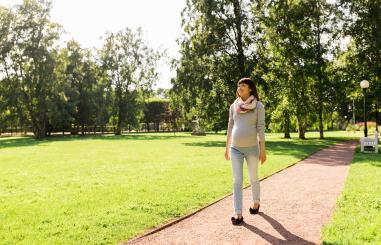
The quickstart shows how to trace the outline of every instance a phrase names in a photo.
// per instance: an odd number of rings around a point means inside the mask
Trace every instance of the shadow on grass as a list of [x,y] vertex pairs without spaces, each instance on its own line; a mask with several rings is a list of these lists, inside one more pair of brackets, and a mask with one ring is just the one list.
[[147,141],[156,140],[167,140],[183,138],[190,136],[184,135],[159,135],[146,134],[148,135],[140,134],[127,134],[125,135],[117,135],[119,136],[111,135],[89,135],[81,136],[77,135],[73,136],[53,136],[47,137],[42,140],[36,140],[32,137],[7,138],[0,138],[0,149],[15,147],[21,147],[34,146],[46,143],[54,142],[69,141],[73,141],[100,140],[110,141],[119,140],[149,140]]
[[[282,141],[266,141],[266,148],[268,153],[274,155],[292,155],[297,157],[301,157],[305,156],[305,153],[312,153],[319,149],[321,149],[340,142],[346,140],[342,138],[329,138],[322,140],[316,138],[312,138],[307,140],[300,140],[296,139],[294,140],[290,140],[282,139]],[[198,147],[226,147],[226,141],[206,141],[204,142],[198,142],[182,143],[187,146]]]
[[352,164],[369,164],[369,163],[373,166],[377,167],[381,167],[381,154],[380,149],[381,147],[379,145],[379,150],[378,154],[374,153],[363,153],[361,152],[359,146],[356,150],[356,154]]

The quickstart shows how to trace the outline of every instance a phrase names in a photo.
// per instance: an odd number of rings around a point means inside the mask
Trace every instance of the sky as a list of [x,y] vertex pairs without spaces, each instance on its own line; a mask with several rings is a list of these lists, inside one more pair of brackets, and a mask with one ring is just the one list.
[[[169,57],[179,59],[179,47],[175,40],[180,37],[182,32],[181,25],[181,12],[185,5],[185,0],[162,0],[158,1],[152,0],[53,0],[53,8],[51,14],[52,20],[62,25],[64,29],[67,33],[63,36],[63,40],[73,39],[77,41],[85,48],[100,48],[102,44],[100,37],[105,35],[107,31],[115,32],[128,27],[135,29],[141,27],[143,31],[143,37],[151,48],[158,49],[166,49]],[[171,70],[168,63],[162,62],[159,66],[159,71],[162,75],[154,88],[171,88],[170,79],[175,76],[175,71]],[[23,0],[0,0],[0,4],[6,7],[10,7],[16,4],[20,4]]]

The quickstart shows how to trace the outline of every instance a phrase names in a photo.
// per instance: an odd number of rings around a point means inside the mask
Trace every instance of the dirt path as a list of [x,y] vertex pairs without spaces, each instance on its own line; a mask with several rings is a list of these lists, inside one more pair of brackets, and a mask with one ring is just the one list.
[[124,244],[183,244],[221,245],[235,244],[319,244],[322,226],[329,221],[333,212],[337,198],[342,190],[354,152],[356,142],[350,141],[320,151],[295,165],[266,179],[261,182],[261,205],[260,214],[251,216],[248,210],[250,203],[250,188],[245,189],[243,194],[244,222],[241,226],[233,226],[230,221],[233,210],[232,195],[179,222],[157,232],[130,241]]

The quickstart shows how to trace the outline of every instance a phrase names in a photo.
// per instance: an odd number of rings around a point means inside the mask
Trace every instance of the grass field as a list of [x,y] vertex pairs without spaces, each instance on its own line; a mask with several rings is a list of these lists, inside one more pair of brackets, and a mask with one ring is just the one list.
[[[338,201],[332,222],[323,229],[322,237],[323,244],[375,244],[381,244],[381,154],[363,154],[358,147],[347,178],[343,192]],[[381,144],[378,148],[381,149]]]
[[[221,134],[199,137],[181,133],[160,133],[156,134],[136,134],[117,136],[58,137],[40,141],[29,138],[0,138],[0,244],[113,244],[133,238],[146,230],[198,209],[231,192],[232,182],[230,162],[224,160],[225,135]],[[280,134],[267,134],[268,163],[260,167],[260,176],[263,177],[286,167],[306,157],[319,149],[336,143],[344,138],[359,136],[343,132],[327,132],[325,141],[316,139],[318,133],[306,133],[310,140],[282,139]],[[244,184],[248,183],[246,174]]]

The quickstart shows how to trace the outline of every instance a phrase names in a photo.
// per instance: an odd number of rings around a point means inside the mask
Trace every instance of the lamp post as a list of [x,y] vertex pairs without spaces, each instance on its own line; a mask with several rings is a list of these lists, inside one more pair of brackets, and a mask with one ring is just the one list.
[[364,96],[364,134],[366,138],[367,136],[368,131],[367,128],[366,109],[366,90],[369,86],[369,82],[367,80],[363,80],[360,82],[360,86],[363,90]]

